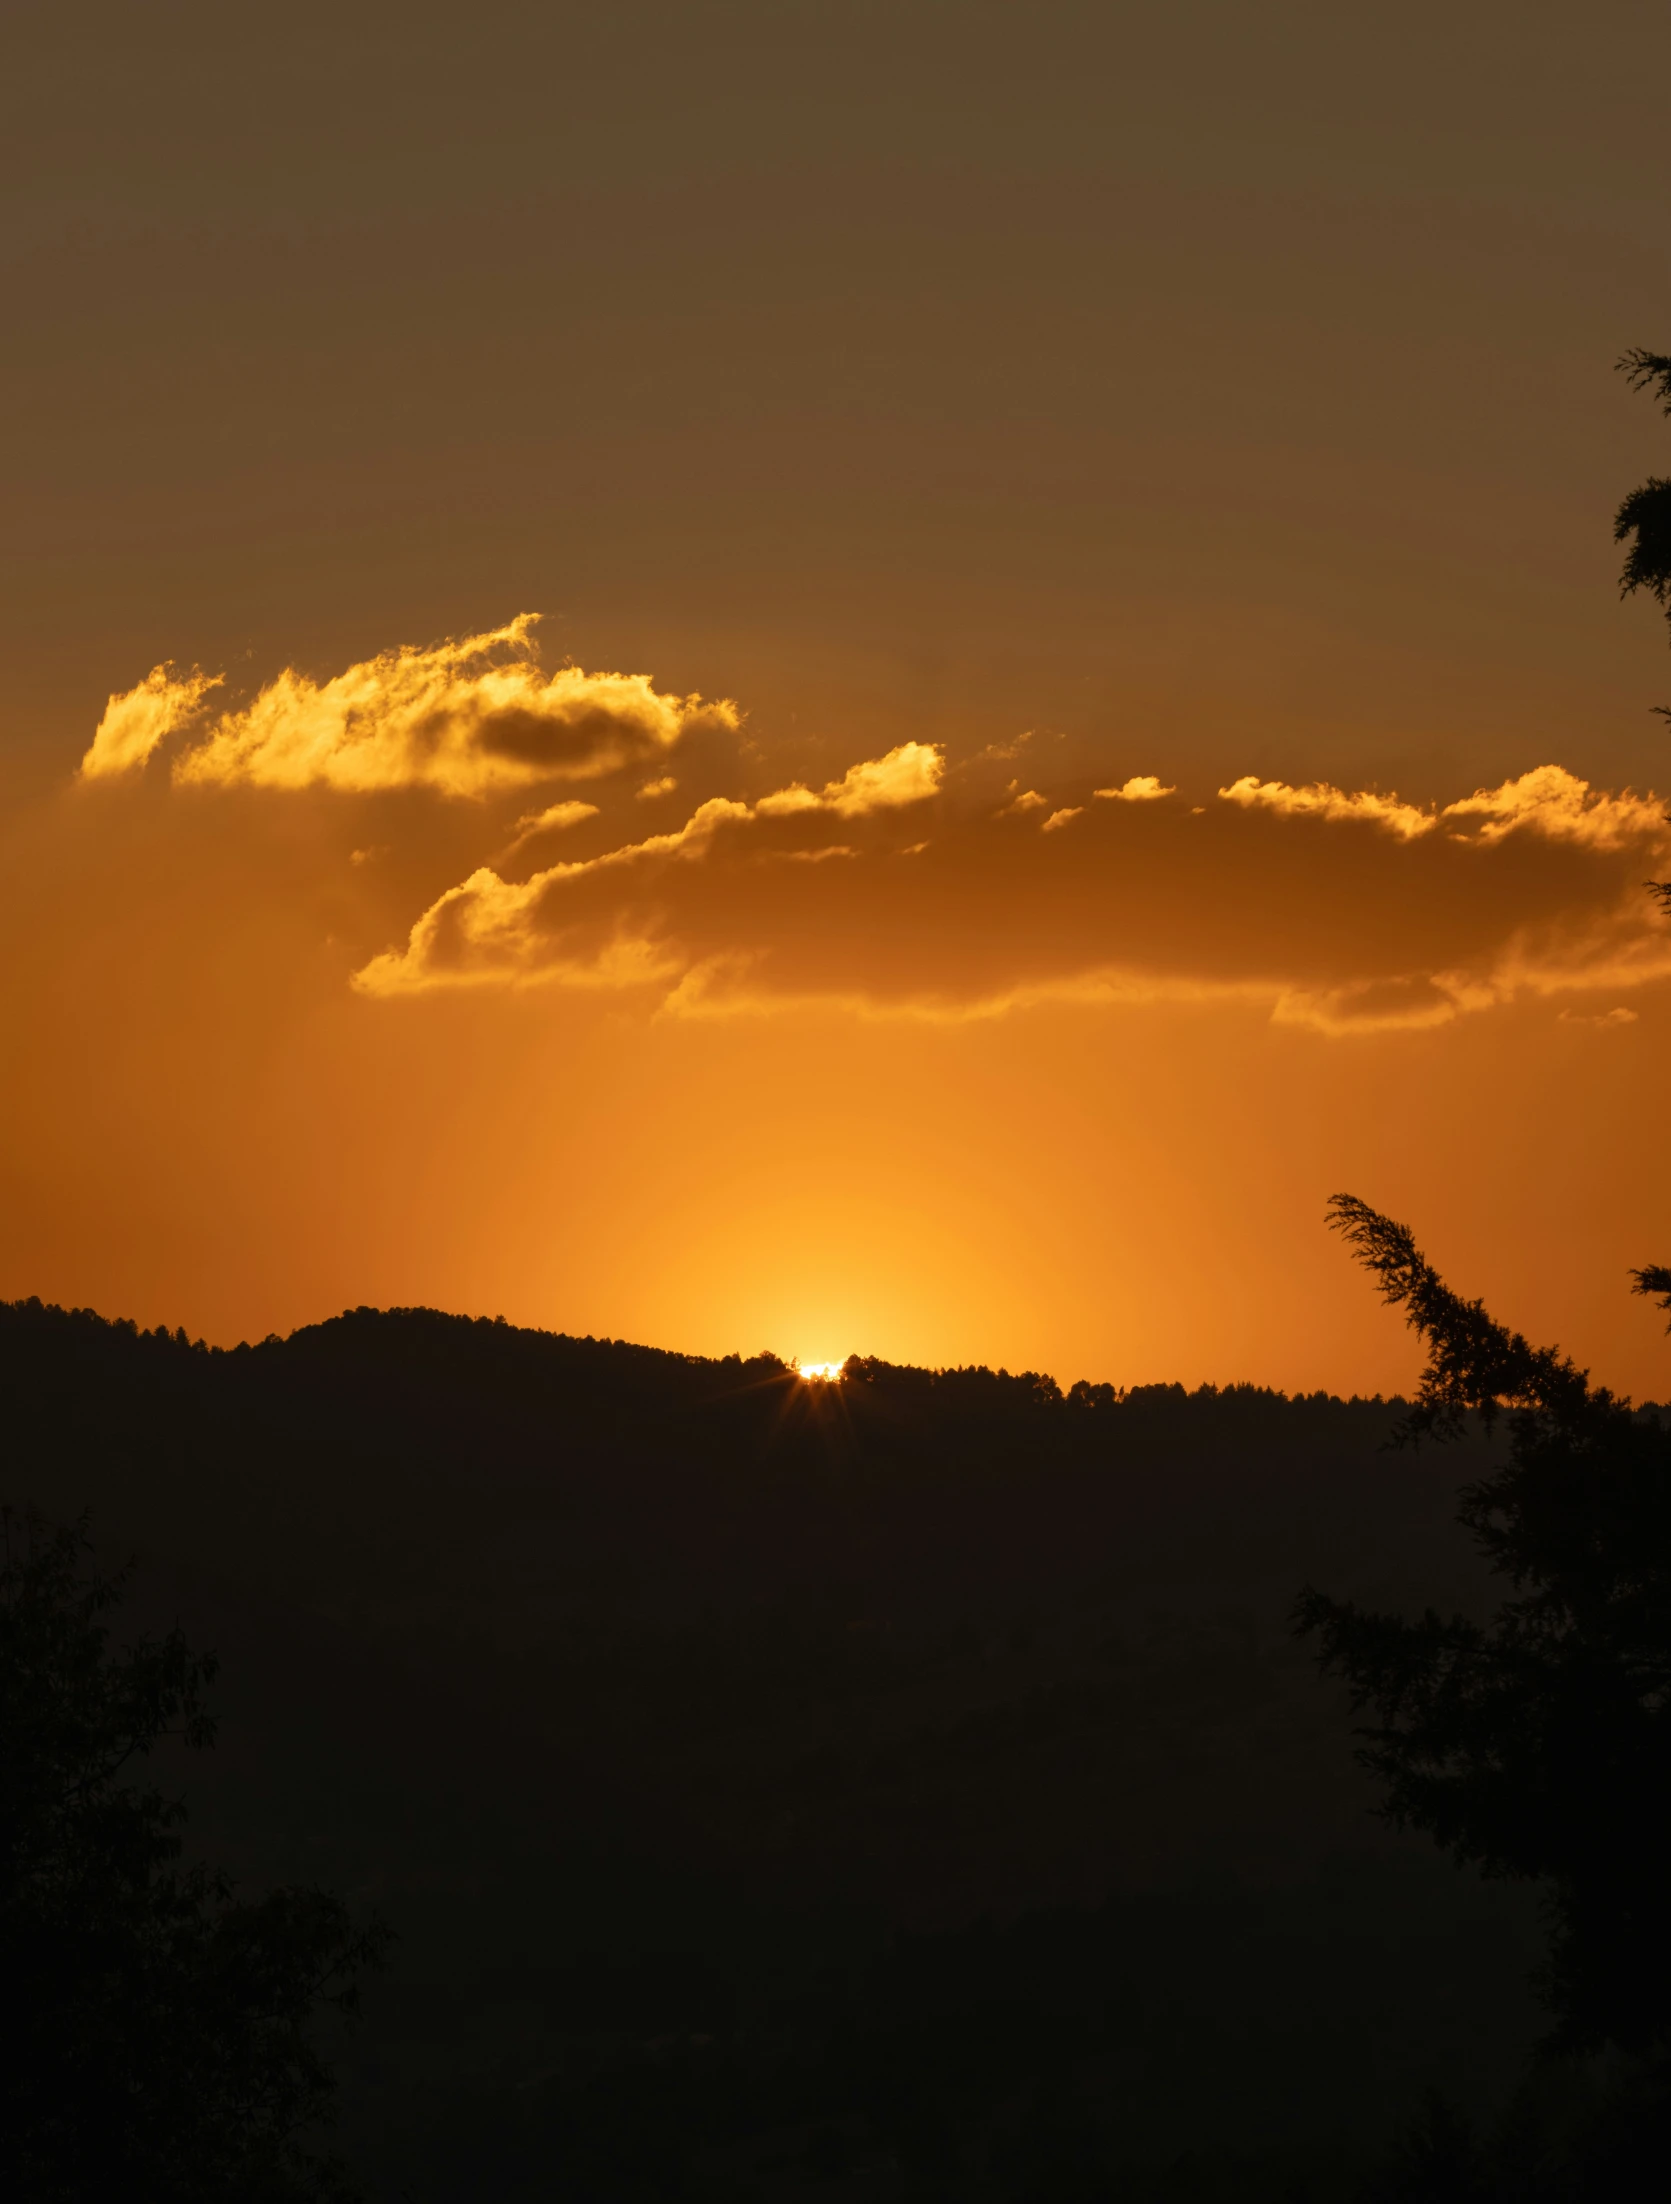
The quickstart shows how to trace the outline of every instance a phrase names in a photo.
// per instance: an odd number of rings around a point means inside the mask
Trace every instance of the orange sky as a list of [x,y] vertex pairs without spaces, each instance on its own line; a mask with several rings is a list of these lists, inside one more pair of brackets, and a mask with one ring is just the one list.
[[1626,345],[1670,343],[1659,99],[1671,28],[1648,8],[1417,7],[1389,28],[1313,8],[903,5],[252,10],[20,11],[3,243],[17,344],[5,358],[0,823],[6,917],[0,1286],[235,1340],[365,1302],[422,1302],[679,1347],[1037,1365],[1058,1375],[1384,1389],[1411,1377],[1411,1347],[1320,1224],[1326,1195],[1347,1188],[1407,1219],[1455,1284],[1637,1393],[1666,1394],[1669,1347],[1624,1270],[1671,1257],[1671,1201],[1651,1107],[1671,1034],[1671,938],[1640,886],[1667,873],[1664,623],[1616,597],[1612,507],[1666,456],[1667,426],[1609,370]]

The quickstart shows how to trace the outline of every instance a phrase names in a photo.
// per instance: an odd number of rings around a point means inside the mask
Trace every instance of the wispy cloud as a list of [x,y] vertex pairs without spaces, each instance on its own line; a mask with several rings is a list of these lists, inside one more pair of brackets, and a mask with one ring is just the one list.
[[1437,823],[1437,813],[1368,791],[1348,793],[1323,782],[1297,786],[1275,781],[1260,781],[1250,773],[1218,791],[1219,797],[1247,809],[1260,808],[1290,817],[1308,816],[1333,821],[1351,820],[1373,823],[1407,840],[1431,832]]
[[599,806],[579,799],[567,799],[548,806],[536,813],[525,814],[516,821],[513,836],[504,853],[507,859],[535,839],[551,832],[565,831],[600,815]]
[[1561,767],[1547,764],[1491,790],[1481,790],[1442,807],[1412,805],[1391,794],[1343,791],[1323,782],[1297,786],[1247,775],[1218,791],[1220,797],[1244,808],[1262,808],[1284,815],[1370,822],[1407,841],[1444,830],[1466,832],[1475,821],[1479,841],[1492,842],[1521,829],[1601,850],[1615,850],[1661,836],[1666,824],[1664,801],[1656,796],[1599,791]]
[[1129,777],[1121,786],[1094,789],[1092,793],[1095,799],[1129,802],[1150,802],[1177,793],[1175,788],[1164,784],[1155,775],[1137,775]]
[[195,738],[177,753],[172,772],[177,784],[299,790],[318,786],[356,794],[424,787],[447,797],[476,798],[553,781],[591,779],[666,756],[695,720],[735,727],[735,705],[659,693],[648,675],[540,669],[532,632],[537,616],[526,613],[493,631],[424,647],[385,651],[321,682],[288,668],[246,705],[203,724],[202,701],[219,680],[157,668],[135,690],[112,699],[80,768],[84,780],[106,778],[141,767],[168,735],[195,724]]
[[181,676],[167,663],[156,666],[133,690],[110,697],[92,743],[80,764],[80,777],[88,782],[118,777],[143,766],[162,742],[198,717],[205,695],[222,684],[223,677],[206,675],[197,669]]
[[755,808],[760,817],[777,818],[817,810],[830,811],[843,818],[855,818],[920,802],[938,792],[943,774],[943,758],[938,746],[913,741],[896,748],[881,758],[852,766],[841,780],[827,784],[819,795],[797,783],[762,798]]

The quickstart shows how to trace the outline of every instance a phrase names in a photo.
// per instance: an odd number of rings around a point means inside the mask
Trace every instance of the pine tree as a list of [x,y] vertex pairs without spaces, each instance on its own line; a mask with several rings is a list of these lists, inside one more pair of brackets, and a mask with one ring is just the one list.
[[[1458,1515],[1510,1595],[1489,1622],[1428,1612],[1418,1620],[1362,1610],[1307,1588],[1297,1605],[1297,1627],[1317,1638],[1324,1670],[1344,1676],[1364,1724],[1359,1758],[1385,1785],[1383,1812],[1398,1826],[1420,1829],[1488,1874],[1538,1879],[1547,1889],[1553,1939],[1545,1985],[1565,2044],[1644,2048],[1671,2036],[1671,1554],[1671,1436],[1552,1349],[1534,1347],[1445,1286],[1405,1228],[1348,1195],[1331,1202],[1331,1221],[1427,1344],[1429,1360],[1402,1440],[1449,1439],[1507,1416],[1509,1463],[1465,1489]],[[1671,1294],[1671,1272],[1637,1272],[1637,1290]]]
[[310,2032],[318,2008],[353,2009],[356,1975],[381,1954],[384,1931],[356,1928],[341,1901],[322,1891],[287,1887],[253,1900],[237,1898],[225,1877],[184,1859],[181,1806],[135,1776],[136,1764],[167,1736],[202,1749],[215,1735],[204,1697],[217,1665],[175,1632],[114,1648],[106,1622],[127,1581],[90,1572],[86,1532],[6,1510],[0,1520],[0,2193],[40,2204],[107,2204],[115,2198],[183,2204],[275,2204],[348,2194],[337,2166],[303,2148],[302,2134],[329,2112],[335,2082]]

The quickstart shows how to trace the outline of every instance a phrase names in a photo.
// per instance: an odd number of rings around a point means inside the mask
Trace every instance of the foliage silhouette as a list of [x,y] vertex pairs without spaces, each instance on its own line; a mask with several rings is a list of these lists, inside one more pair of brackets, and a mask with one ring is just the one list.
[[[1622,501],[1615,516],[1614,541],[1629,544],[1621,576],[1622,596],[1646,588],[1671,621],[1671,478],[1650,477]],[[1637,347],[1626,352],[1616,364],[1634,390],[1647,390],[1658,398],[1666,415],[1671,415],[1671,356]],[[1667,910],[1671,910],[1671,882],[1649,882],[1649,887]],[[1652,707],[1661,716],[1671,720],[1671,706]]]
[[298,2136],[329,2110],[334,2081],[309,2031],[316,2006],[353,2010],[356,1974],[381,1954],[382,1929],[356,1930],[341,1902],[316,1889],[278,1889],[255,1901],[236,1900],[226,1876],[183,1861],[182,1806],[128,1772],[166,1738],[200,1750],[214,1739],[204,1694],[217,1668],[176,1630],[113,1649],[104,1619],[122,1596],[127,1576],[89,1573],[87,1532],[7,1508],[0,1522],[0,2190],[49,2204],[124,2198],[259,2204],[350,2194],[333,2163],[308,2153]]
[[[1614,540],[1630,544],[1621,575],[1621,592],[1626,595],[1645,588],[1671,619],[1671,480],[1652,476],[1623,500],[1615,517]],[[1662,411],[1671,416],[1671,356],[1634,348],[1616,363],[1633,389],[1651,391],[1662,403]]]
[[[1456,1438],[1474,1417],[1487,1427],[1507,1414],[1510,1461],[1463,1491],[1458,1518],[1511,1594],[1488,1625],[1430,1609],[1416,1622],[1306,1590],[1295,1611],[1299,1631],[1317,1636],[1323,1668],[1346,1679],[1356,1709],[1372,1711],[1358,1758],[1385,1785],[1383,1812],[1398,1826],[1420,1829],[1490,1875],[1537,1879],[1547,1886],[1552,1942],[1544,1985],[1561,2044],[1643,2050],[1671,2035],[1671,2028],[1671,1568],[1671,1438],[1553,1350],[1533,1347],[1447,1288],[1404,1228],[1350,1195],[1331,1203],[1331,1221],[1428,1346],[1429,1360],[1401,1439]],[[1637,1290],[1664,1290],[1663,1272],[1639,1273]]]

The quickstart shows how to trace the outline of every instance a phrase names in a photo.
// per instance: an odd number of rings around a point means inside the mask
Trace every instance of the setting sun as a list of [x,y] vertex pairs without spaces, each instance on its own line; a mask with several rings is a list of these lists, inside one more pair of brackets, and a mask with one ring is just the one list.
[[797,1362],[795,1366],[799,1377],[806,1382],[829,1383],[840,1382],[845,1364],[841,1361],[823,1361],[819,1362]]

